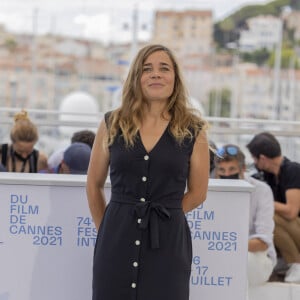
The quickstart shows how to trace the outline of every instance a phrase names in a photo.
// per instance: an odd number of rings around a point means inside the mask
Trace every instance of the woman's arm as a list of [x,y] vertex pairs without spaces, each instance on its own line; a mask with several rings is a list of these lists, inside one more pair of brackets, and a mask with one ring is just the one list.
[[206,134],[204,131],[201,131],[197,137],[193,147],[193,151],[191,156],[190,165],[190,170],[187,185],[187,193],[184,195],[182,203],[184,214],[192,210],[199,206],[206,198],[209,176],[209,149]]
[[100,125],[96,135],[94,143],[91,154],[89,166],[87,174],[87,182],[86,189],[88,201],[89,206],[92,218],[98,231],[98,229],[101,223],[103,215],[105,210],[106,204],[104,192],[104,186],[107,176],[108,172],[109,160],[109,153],[107,145],[107,131],[105,121],[103,120]]

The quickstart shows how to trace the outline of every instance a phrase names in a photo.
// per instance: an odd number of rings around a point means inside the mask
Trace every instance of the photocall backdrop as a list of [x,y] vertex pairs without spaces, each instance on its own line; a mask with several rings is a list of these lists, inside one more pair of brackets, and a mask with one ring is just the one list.
[[[74,300],[91,299],[92,266],[93,250],[97,234],[89,212],[85,189],[86,176],[77,175],[27,174],[0,173],[0,300]],[[252,187],[243,180],[210,180],[207,200],[196,209],[186,215],[191,231],[193,247],[192,273],[190,283],[190,300],[207,299],[241,300],[246,299],[247,271],[247,251],[249,212],[249,200]],[[110,195],[110,184],[106,184],[105,193],[108,200]]]

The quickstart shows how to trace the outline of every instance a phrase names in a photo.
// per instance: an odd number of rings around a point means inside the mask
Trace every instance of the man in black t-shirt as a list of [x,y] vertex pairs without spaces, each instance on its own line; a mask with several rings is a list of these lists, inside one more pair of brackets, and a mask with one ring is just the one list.
[[254,160],[257,169],[261,171],[263,175],[263,179],[269,184],[273,192],[274,198],[275,214],[274,219],[275,223],[274,238],[274,242],[276,247],[286,262],[290,266],[285,277],[285,282],[291,282],[300,283],[300,164],[292,161],[282,155],[280,145],[276,138],[271,134],[267,132],[263,132],[253,137],[247,146]]

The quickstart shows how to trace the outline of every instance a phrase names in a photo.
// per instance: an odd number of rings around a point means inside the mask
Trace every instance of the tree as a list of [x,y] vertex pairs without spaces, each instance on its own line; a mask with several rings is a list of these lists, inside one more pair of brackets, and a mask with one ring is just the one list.
[[[284,48],[282,49],[281,62],[281,67],[282,69],[286,69],[290,68],[291,64],[292,61],[295,60],[294,66],[298,69],[299,67],[299,61],[297,60],[297,56],[294,50],[295,49],[288,48]],[[268,62],[270,67],[274,67],[275,61],[275,52],[273,52],[270,57]]]
[[211,116],[224,117],[230,117],[231,107],[231,92],[228,88],[224,88],[220,90],[218,90],[214,89],[209,92],[209,115]]
[[240,55],[242,59],[243,60],[247,62],[252,62],[257,64],[261,66],[267,63],[272,53],[265,48],[262,49],[259,49],[252,52],[245,52],[240,54]]
[[17,48],[17,46],[18,46],[16,41],[13,38],[9,38],[5,40],[4,45],[4,46],[10,53],[14,53]]
[[246,26],[247,19],[260,15],[270,15],[279,16],[281,12],[283,7],[290,5],[291,0],[276,0],[268,3],[264,5],[251,5],[245,6],[235,12],[226,18],[219,22],[214,25],[214,36],[215,40],[219,47],[224,47],[228,43],[236,40],[239,36],[238,31]]

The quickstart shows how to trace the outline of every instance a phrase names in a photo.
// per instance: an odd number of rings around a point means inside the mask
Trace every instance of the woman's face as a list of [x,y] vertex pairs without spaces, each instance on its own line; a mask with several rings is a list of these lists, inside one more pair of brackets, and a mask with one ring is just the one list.
[[173,64],[167,53],[163,51],[158,51],[151,54],[145,61],[143,65],[141,80],[141,87],[144,98],[148,101],[161,100],[167,101],[173,92],[175,80],[175,74]]
[[32,153],[34,146],[35,143],[33,142],[29,142],[17,141],[13,143],[13,148],[15,152],[25,159],[26,158]]

